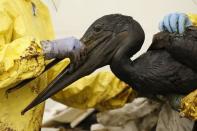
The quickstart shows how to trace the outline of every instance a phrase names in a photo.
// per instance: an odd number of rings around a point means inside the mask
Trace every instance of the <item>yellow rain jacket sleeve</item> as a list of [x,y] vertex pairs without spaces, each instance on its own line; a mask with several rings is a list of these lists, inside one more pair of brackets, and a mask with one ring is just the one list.
[[[69,62],[68,58],[64,60],[47,72],[43,74],[27,85],[16,91],[8,95],[8,98],[5,94],[7,89],[25,79],[38,76],[44,70],[45,64],[42,50],[40,46],[40,40],[48,40],[54,39],[54,35],[48,9],[40,0],[0,0],[0,131],[5,131],[9,130],[18,131],[39,131],[41,124],[44,106],[44,104],[41,104],[29,111],[22,117],[20,113],[52,80]],[[132,89],[118,79],[109,71],[101,71],[83,78],[74,83],[53,97],[56,100],[66,105],[82,109],[93,108],[97,108],[101,110],[111,109],[123,106],[126,102],[132,91]],[[33,12],[32,7],[34,7],[35,12]]]
[[[181,110],[180,114],[185,117],[195,120],[197,120],[197,90],[196,90],[192,92],[183,99],[181,105]],[[194,26],[197,26],[197,14],[188,14],[188,15]]]
[[[0,19],[1,17],[0,24],[0,88],[10,87],[10,86],[19,82],[22,80],[33,77],[35,77],[41,73],[44,69],[44,58],[42,54],[42,48],[41,50],[39,39],[35,39],[34,37],[26,35],[22,36],[18,33],[23,33],[23,28],[22,26],[17,24],[21,24],[19,18],[16,17],[11,14],[2,7],[0,7]],[[22,29],[16,29],[18,28],[22,28]],[[18,31],[16,32],[13,31]]]
[[[0,131],[38,131],[41,125],[44,103],[38,106],[23,116],[19,113],[29,104],[29,102],[33,100],[39,92],[47,86],[47,74],[45,74],[26,86],[10,94],[9,94],[7,98],[5,93],[7,89],[21,81],[25,79],[38,76],[43,70],[45,65],[44,60],[40,46],[40,40],[53,39],[54,35],[49,15],[48,10],[41,2],[40,0],[0,0]],[[32,10],[32,4],[35,4],[36,8],[38,8],[36,16],[33,15]]]

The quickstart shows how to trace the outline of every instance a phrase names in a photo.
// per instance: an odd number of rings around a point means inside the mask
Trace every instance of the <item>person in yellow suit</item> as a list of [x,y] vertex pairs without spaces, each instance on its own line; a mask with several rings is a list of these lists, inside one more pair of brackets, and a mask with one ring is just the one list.
[[[186,27],[193,26],[197,26],[197,14],[190,14],[180,13],[176,12],[178,13],[172,13],[168,14],[165,16],[164,17],[159,24],[159,27],[160,31],[167,31],[172,33],[175,32],[181,34],[185,31]],[[197,120],[197,88],[196,90],[189,94],[189,95],[182,99],[181,111],[181,115],[183,116],[187,116],[187,117],[192,119]]]
[[[64,60],[47,72],[39,76],[43,71],[49,59],[59,57],[69,57],[70,52],[75,47],[81,48],[83,44],[73,37],[58,40],[54,40],[54,32],[52,26],[48,9],[42,2],[41,0],[0,0],[0,78],[0,131],[6,131],[10,130],[17,131],[38,131],[40,128],[43,114],[44,104],[41,104],[29,111],[23,116],[21,116],[21,112],[55,77],[69,62],[68,58]],[[102,110],[117,108],[123,106],[128,99],[129,95],[131,95],[132,89],[118,79],[109,71],[103,71],[83,78],[74,83],[64,90],[53,96],[54,99],[66,105],[78,108],[85,109],[93,107]],[[37,79],[18,90],[6,96],[6,90],[14,86],[24,80],[33,77],[37,77]],[[46,43],[43,41],[49,40],[49,47]],[[60,47],[67,47],[65,50]],[[56,53],[60,50],[60,54]]]
[[[69,62],[69,59],[65,59],[47,72],[39,76],[44,71],[47,61],[53,58],[61,58],[70,57],[70,53],[74,52],[75,56],[83,46],[76,38],[72,37],[58,40],[54,40],[54,32],[52,26],[48,9],[42,2],[41,0],[0,0],[0,131],[37,131],[40,129],[44,107],[44,103],[27,112],[24,116],[21,116],[21,112],[55,77]],[[126,103],[128,97],[131,92],[131,88],[117,78],[109,71],[105,71],[96,73],[79,80],[71,85],[66,89],[60,92],[54,96],[54,99],[69,106],[84,109],[93,107],[103,109],[108,109],[120,107]],[[27,85],[16,91],[11,93],[6,98],[6,90],[13,87],[22,81],[29,78],[33,78],[34,77],[38,78]]]

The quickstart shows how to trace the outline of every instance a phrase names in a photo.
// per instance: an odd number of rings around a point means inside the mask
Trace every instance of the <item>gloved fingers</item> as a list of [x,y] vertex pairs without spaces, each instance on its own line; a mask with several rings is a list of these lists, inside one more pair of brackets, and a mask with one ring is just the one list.
[[179,33],[183,33],[184,32],[186,27],[192,26],[192,23],[189,18],[186,14],[181,14],[179,17]]
[[187,16],[185,14],[181,14],[179,15],[178,26],[178,31],[181,35],[185,30],[186,26],[186,22]]
[[[64,47],[66,44],[69,51],[70,51],[78,49],[80,49],[82,44],[81,44],[79,40],[74,37],[69,37],[62,39],[63,44],[64,42]],[[60,44],[62,44],[61,42]]]
[[171,14],[165,16],[163,22],[164,20],[164,26],[168,31],[172,33],[172,30],[170,26],[170,22]]
[[42,41],[42,47],[44,48],[42,48],[46,59],[58,58],[62,59],[68,57],[68,58],[73,57],[74,59],[76,58],[71,55],[75,55],[75,53],[77,54],[81,49],[85,47],[85,45],[79,41],[79,40],[74,37],[69,37],[62,39],[58,39],[51,41]]
[[178,21],[179,17],[177,13],[173,13],[170,18],[170,26],[172,30],[172,32],[178,32]]
[[73,50],[79,50],[85,46],[79,41],[80,40],[74,39],[74,43],[75,43],[73,47]]
[[60,51],[61,52],[65,51],[63,50],[70,51],[80,49],[82,45],[79,40],[72,36],[70,37],[68,37],[66,38],[53,40],[52,42],[56,44],[54,44],[55,48],[58,48],[56,50]]
[[186,25],[185,23],[186,27],[192,26],[192,23],[190,19],[188,19],[190,18],[186,19]]
[[161,21],[159,24],[159,29],[160,31],[164,31],[165,29],[164,25],[164,21]]

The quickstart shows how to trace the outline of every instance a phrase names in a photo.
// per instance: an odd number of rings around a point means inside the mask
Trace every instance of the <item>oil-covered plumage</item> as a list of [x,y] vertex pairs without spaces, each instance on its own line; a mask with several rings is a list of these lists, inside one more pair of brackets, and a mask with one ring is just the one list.
[[186,94],[196,89],[197,85],[197,74],[191,69],[175,60],[171,56],[167,51],[163,50],[154,50],[152,51],[150,50],[135,60],[133,62],[129,61],[131,63],[124,63],[120,65],[116,63],[114,63],[110,65],[112,70],[117,77],[129,84],[133,88],[139,92],[145,94],[165,94],[169,93],[182,94]]
[[197,59],[197,29],[193,27],[187,29],[185,33],[181,35],[177,34],[171,34],[166,32],[162,32],[155,35],[151,46],[148,51],[133,61],[130,60],[128,55],[126,55],[127,50],[120,56],[114,57],[111,66],[112,71],[116,74],[116,76],[130,85],[135,89],[140,92],[144,94],[165,94],[169,93],[182,94],[186,94],[196,89],[197,89],[197,74],[195,71]]
[[[197,75],[191,67],[176,59],[174,51],[178,52],[182,50],[173,50],[169,47],[174,44],[176,45],[180,44],[176,41],[172,42],[170,38],[176,38],[177,35],[179,39],[184,39],[180,36],[176,34],[172,35],[168,33],[161,33],[155,36],[153,43],[149,50],[138,58],[132,62],[129,58],[139,51],[144,41],[144,32],[139,23],[130,17],[118,14],[113,15],[109,15],[102,17],[94,22],[88,29],[84,35],[81,40],[86,46],[86,52],[84,57],[79,61],[71,61],[71,63],[68,67],[64,69],[62,73],[40,94],[37,97],[23,112],[23,113],[40,103],[75,81],[82,77],[87,75],[91,73],[95,70],[101,67],[106,65],[110,65],[112,72],[119,78],[127,83],[133,88],[139,92],[146,95],[153,94],[186,94],[196,89],[197,85]],[[193,36],[186,34],[190,34],[189,31],[185,31],[184,38],[193,37]],[[197,31],[195,28],[193,31],[195,34]]]
[[166,32],[162,32],[155,35],[153,42],[149,50],[160,49],[162,48],[167,50],[171,55],[174,58],[178,61],[189,67],[197,72],[197,33],[197,28],[191,26],[190,28],[189,26],[183,34],[170,33],[172,34]]

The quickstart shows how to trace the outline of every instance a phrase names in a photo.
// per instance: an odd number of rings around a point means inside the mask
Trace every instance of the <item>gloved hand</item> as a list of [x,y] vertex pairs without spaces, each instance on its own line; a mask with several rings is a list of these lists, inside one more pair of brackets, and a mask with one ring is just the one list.
[[44,52],[45,58],[45,59],[50,60],[48,59],[58,58],[62,59],[65,58],[76,59],[80,59],[80,54],[84,47],[83,43],[82,43],[77,39],[73,37],[69,37],[67,38],[54,40],[52,41],[41,41],[41,44]]
[[169,14],[165,16],[164,16],[163,20],[159,23],[159,30],[162,31],[167,31],[172,32],[170,33],[176,32],[180,34],[184,32],[186,27],[191,26],[192,24],[192,23],[187,15],[183,13],[173,13]]

